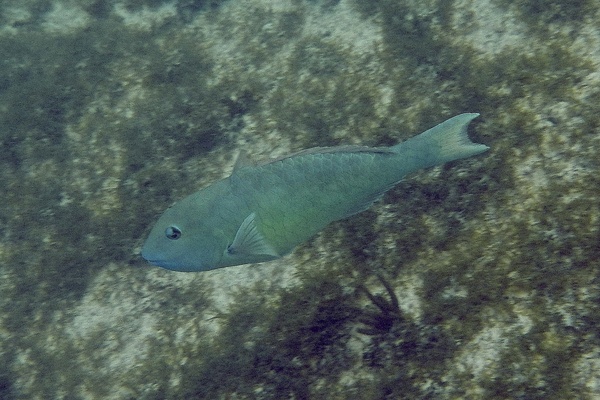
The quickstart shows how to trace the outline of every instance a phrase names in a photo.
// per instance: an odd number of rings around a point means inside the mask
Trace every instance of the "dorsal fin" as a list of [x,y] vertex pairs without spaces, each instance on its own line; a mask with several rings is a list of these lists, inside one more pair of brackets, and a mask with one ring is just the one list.
[[396,154],[390,147],[373,147],[353,145],[348,145],[346,146],[324,147],[316,147],[303,150],[287,155],[267,160],[256,164],[251,161],[245,151],[241,150],[235,162],[232,174],[241,168],[253,166],[260,166],[284,160],[298,156],[314,154],[348,153],[366,153],[389,154]]
[[254,165],[250,160],[247,154],[244,150],[240,150],[233,168],[233,172],[232,173],[236,172],[239,169],[245,167],[252,166]]
[[267,164],[279,161],[298,156],[314,154],[346,153],[366,153],[389,154],[396,154],[388,147],[373,147],[353,145],[345,145],[347,146],[324,147],[316,147],[303,150],[287,155],[266,161],[264,164]]

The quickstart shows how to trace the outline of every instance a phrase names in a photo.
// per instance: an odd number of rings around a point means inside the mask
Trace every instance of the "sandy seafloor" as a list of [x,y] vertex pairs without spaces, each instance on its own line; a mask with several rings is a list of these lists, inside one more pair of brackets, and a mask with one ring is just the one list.
[[[600,399],[600,156],[600,5],[597,1],[477,0],[318,0],[174,1],[148,0],[12,0],[0,5],[0,399]],[[228,174],[241,150],[257,161],[311,147],[345,144],[392,145],[461,112],[481,112],[470,128],[471,139],[492,147],[486,154],[414,174],[364,213],[332,225],[281,261],[196,273],[176,273],[147,265],[138,254],[144,239],[160,212],[176,200]]]

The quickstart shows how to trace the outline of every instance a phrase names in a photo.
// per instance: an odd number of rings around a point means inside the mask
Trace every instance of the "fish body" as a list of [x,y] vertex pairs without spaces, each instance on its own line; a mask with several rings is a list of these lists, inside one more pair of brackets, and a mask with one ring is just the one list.
[[471,142],[467,135],[467,126],[478,114],[469,113],[456,116],[406,141],[391,147],[371,147],[349,146],[310,149],[257,166],[237,166],[231,176],[214,183],[190,195],[166,210],[151,231],[142,249],[142,256],[149,262],[167,269],[179,271],[203,271],[223,267],[274,260],[292,251],[294,247],[311,237],[331,222],[348,217],[366,209],[408,174],[420,169],[479,154],[487,150],[487,146]]

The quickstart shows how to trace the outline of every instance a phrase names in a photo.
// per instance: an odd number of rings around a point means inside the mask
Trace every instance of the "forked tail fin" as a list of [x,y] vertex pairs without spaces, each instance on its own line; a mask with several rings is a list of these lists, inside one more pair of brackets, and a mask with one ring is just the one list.
[[465,158],[479,154],[489,149],[486,145],[474,143],[470,140],[467,134],[467,128],[470,122],[480,114],[474,113],[464,113],[451,118],[424,132],[406,141],[392,147],[391,149],[402,156],[412,160],[417,164],[415,169],[424,168],[445,163],[454,160]]

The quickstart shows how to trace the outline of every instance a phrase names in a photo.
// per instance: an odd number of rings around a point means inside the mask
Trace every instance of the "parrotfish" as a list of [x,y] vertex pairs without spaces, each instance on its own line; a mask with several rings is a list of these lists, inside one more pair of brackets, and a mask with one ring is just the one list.
[[313,236],[331,222],[345,218],[365,210],[407,175],[417,170],[480,154],[488,149],[487,145],[472,143],[467,134],[468,124],[480,114],[466,113],[455,116],[418,135],[391,147],[346,146],[313,148],[259,165],[237,162],[232,174],[186,197],[166,210],[152,229],[140,253],[148,262],[170,270],[181,271],[204,271],[218,268],[273,260],[288,254],[299,244]]

